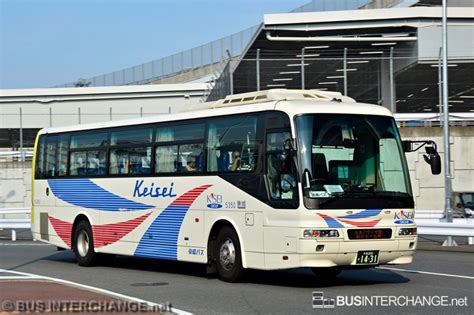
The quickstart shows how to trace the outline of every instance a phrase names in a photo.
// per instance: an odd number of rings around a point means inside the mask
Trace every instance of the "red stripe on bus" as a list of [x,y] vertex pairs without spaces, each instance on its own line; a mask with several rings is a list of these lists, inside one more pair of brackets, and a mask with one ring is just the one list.
[[93,231],[94,243],[94,248],[99,248],[103,246],[109,245],[116,242],[131,232],[147,218],[150,216],[151,212],[144,215],[127,221],[116,223],[97,225],[92,226]]
[[71,248],[71,243],[72,243],[71,239],[72,235],[72,223],[71,223],[57,219],[53,217],[49,216],[49,220],[57,234],[63,241],[67,246],[69,248]]

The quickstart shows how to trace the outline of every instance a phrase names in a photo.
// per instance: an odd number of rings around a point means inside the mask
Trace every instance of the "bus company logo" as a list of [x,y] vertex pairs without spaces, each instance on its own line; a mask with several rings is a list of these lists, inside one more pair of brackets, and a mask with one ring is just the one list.
[[152,182],[151,184],[147,185],[144,180],[136,180],[135,185],[133,192],[133,197],[148,197],[157,198],[164,197],[173,198],[177,196],[173,191],[174,187],[174,182],[172,182],[167,186],[159,186]]
[[207,207],[213,209],[223,208],[222,207],[222,195],[219,195],[212,193],[209,195],[207,195]]
[[409,212],[402,210],[398,211],[396,211],[394,215],[394,223],[397,224],[413,224],[414,222],[414,214],[413,212]]
[[318,291],[314,291],[313,293],[312,291],[312,305],[313,309],[318,308],[335,308],[335,299],[329,298],[324,298],[323,292]]

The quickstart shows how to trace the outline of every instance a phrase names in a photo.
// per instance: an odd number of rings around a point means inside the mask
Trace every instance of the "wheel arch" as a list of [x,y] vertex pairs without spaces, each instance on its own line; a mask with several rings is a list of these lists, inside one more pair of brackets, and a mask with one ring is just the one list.
[[[74,220],[71,231],[71,250],[75,249],[74,248],[75,243],[74,236],[77,225],[82,221],[87,221],[91,227],[92,229],[92,225],[90,217],[85,213],[81,212],[74,218]],[[95,252],[95,247],[94,250]]]
[[239,241],[241,254],[242,264],[243,268],[247,268],[247,265],[245,251],[245,247],[242,241],[243,239],[240,231],[237,227],[236,223],[232,219],[228,218],[219,218],[214,221],[207,237],[207,252],[208,264],[212,258],[211,254],[213,246],[217,238],[219,232],[225,225],[233,229],[237,235]]

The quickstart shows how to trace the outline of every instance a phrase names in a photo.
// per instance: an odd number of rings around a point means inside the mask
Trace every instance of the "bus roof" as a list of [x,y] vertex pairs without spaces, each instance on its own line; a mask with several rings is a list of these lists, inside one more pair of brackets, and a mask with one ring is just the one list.
[[344,96],[337,92],[333,92],[314,90],[299,90],[274,89],[270,90],[230,95],[223,99],[213,102],[200,103],[190,106],[187,110],[182,112],[158,115],[141,118],[59,127],[41,129],[40,133],[55,133],[84,130],[88,130],[126,126],[133,125],[142,125],[163,122],[185,120],[236,114],[258,112],[273,110],[281,111],[286,113],[291,117],[298,114],[315,114],[319,113],[332,114],[350,114],[373,115],[392,116],[391,112],[382,106],[361,103],[357,103],[351,98]]

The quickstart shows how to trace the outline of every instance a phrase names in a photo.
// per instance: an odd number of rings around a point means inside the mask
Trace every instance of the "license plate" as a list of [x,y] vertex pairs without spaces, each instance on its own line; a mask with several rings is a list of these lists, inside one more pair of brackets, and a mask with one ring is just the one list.
[[377,264],[378,262],[379,255],[379,251],[359,251],[357,255],[356,264]]

